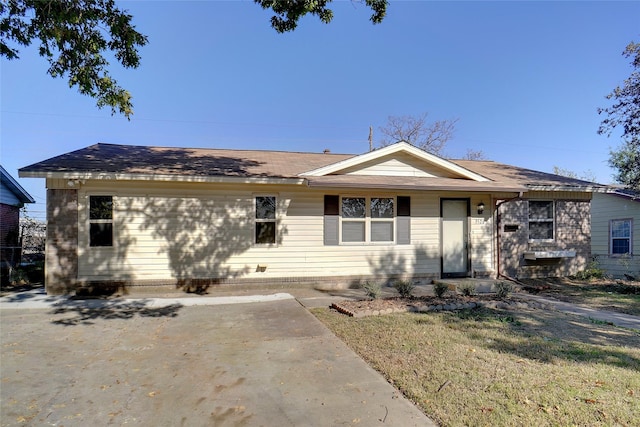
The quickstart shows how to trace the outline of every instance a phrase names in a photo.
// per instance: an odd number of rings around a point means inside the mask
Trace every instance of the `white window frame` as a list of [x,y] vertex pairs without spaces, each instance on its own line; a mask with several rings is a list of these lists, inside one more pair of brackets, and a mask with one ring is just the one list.
[[[529,234],[529,242],[551,242],[555,241],[556,233],[556,204],[554,200],[528,200],[527,208],[528,222],[528,226],[527,230]],[[551,218],[541,219],[531,219],[531,202],[540,202],[551,203],[552,211]],[[530,223],[552,223],[552,238],[538,239],[531,237],[530,232]]]
[[[88,227],[87,230],[87,245],[92,250],[96,250],[115,247],[116,239],[116,234],[114,218],[115,216],[115,196],[112,194],[88,194],[86,201],[86,207]],[[91,219],[91,197],[111,197],[111,219]],[[111,245],[91,245],[91,224],[111,224],[111,239],[112,237]]]
[[[278,194],[254,194],[252,199],[253,207],[253,237],[252,237],[254,245],[262,247],[269,246],[276,246],[278,243]],[[257,218],[257,202],[258,198],[266,198],[268,197],[272,197],[275,199],[274,208],[274,218]],[[274,223],[274,242],[260,243],[257,240],[257,228],[259,223]]]
[[[614,219],[610,220],[609,225],[609,253],[611,256],[618,257],[633,254],[633,218],[622,218],[620,219]],[[613,239],[614,241],[613,232],[613,222],[629,222],[629,235],[624,237],[615,237],[615,239],[624,239],[628,240],[629,244],[629,252],[625,253],[613,253]]]
[[[392,195],[386,195],[385,194],[372,196],[354,195],[340,195],[339,216],[340,221],[339,232],[339,245],[389,245],[396,244],[396,235],[397,201],[396,196]],[[343,215],[343,199],[360,198],[365,200],[365,214],[364,218],[345,218]],[[372,199],[391,199],[393,202],[393,216],[390,218],[372,218],[371,213],[371,209]],[[346,223],[364,223],[364,241],[343,241],[343,224]],[[392,225],[391,240],[383,241],[372,241],[372,223],[389,223]]]

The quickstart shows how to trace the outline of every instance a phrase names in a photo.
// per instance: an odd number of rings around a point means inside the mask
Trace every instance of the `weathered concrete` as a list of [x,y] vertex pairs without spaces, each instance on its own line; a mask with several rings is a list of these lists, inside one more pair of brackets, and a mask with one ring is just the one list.
[[602,310],[598,310],[569,303],[550,298],[546,298],[534,295],[523,293],[517,293],[518,296],[541,303],[555,310],[569,314],[577,315],[613,324],[614,325],[627,328],[640,330],[640,317],[617,312]]
[[324,426],[353,425],[430,426],[432,422],[330,332],[293,298],[267,302],[205,306],[187,306],[178,301],[155,307],[146,300],[125,300],[90,304],[62,305],[46,309],[17,309],[0,311],[2,352],[0,402],[2,425],[62,425],[66,426],[111,425],[175,426],[184,425],[237,426]]

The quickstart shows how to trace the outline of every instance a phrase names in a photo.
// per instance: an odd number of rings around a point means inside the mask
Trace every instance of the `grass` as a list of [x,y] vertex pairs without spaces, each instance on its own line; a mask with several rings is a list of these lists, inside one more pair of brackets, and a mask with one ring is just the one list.
[[315,315],[430,417],[443,426],[477,426],[640,425],[640,332],[593,323],[590,320],[543,310],[529,310],[518,312],[483,309],[444,313],[410,313],[360,318],[352,318],[327,309],[316,309]]
[[547,296],[581,305],[585,305],[595,309],[607,310],[640,316],[640,282],[620,282],[613,280],[601,279],[603,280],[582,281],[572,280],[565,278],[558,278],[554,279],[532,279],[524,280],[530,290],[536,290],[536,295]]

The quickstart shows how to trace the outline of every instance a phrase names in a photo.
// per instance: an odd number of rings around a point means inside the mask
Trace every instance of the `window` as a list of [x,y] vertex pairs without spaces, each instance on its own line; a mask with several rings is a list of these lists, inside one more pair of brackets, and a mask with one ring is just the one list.
[[610,227],[610,248],[611,254],[631,254],[631,241],[632,219],[623,219],[621,220],[611,220]]
[[394,242],[394,198],[375,198],[353,197],[343,197],[341,211],[341,230],[342,242],[346,243],[355,242]]
[[376,242],[386,242],[393,241],[394,229],[394,225],[393,221],[394,217],[394,198],[371,198],[371,241]]
[[552,240],[554,237],[554,205],[553,201],[529,201],[529,240]]
[[257,196],[255,199],[255,244],[276,244],[276,196]]
[[342,199],[342,242],[364,242],[366,234],[366,198],[358,198],[346,197]]
[[89,245],[92,247],[108,247],[113,246],[113,200],[112,196],[89,196]]

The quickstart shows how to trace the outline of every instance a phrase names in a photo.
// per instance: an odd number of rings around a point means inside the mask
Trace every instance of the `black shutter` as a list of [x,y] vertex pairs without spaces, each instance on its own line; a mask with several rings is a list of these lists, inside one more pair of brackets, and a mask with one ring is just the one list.
[[339,245],[339,196],[335,195],[324,195],[324,245]]
[[396,220],[397,224],[396,244],[411,244],[411,214],[410,197],[406,196],[397,196],[397,216]]

